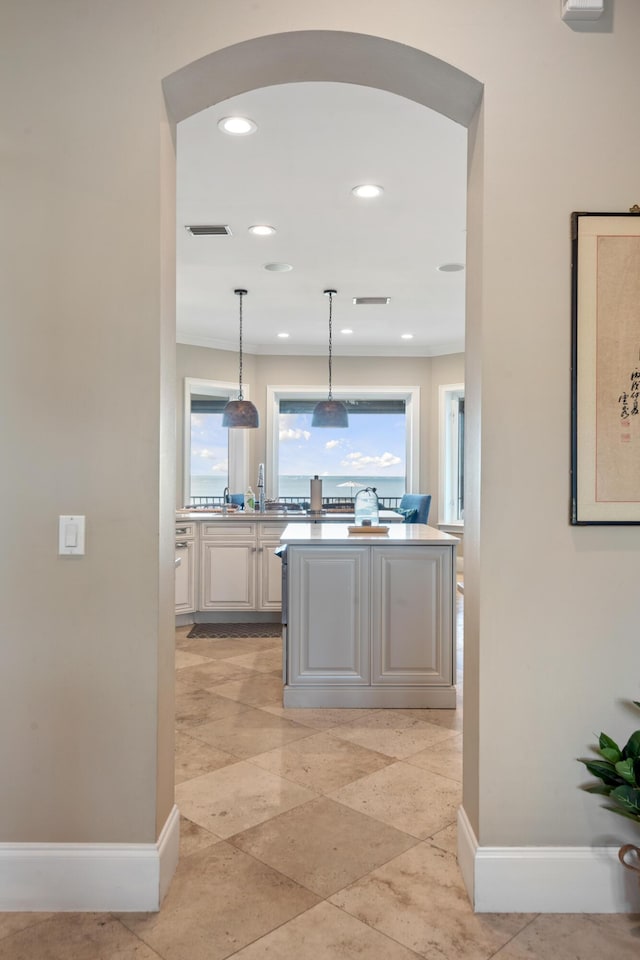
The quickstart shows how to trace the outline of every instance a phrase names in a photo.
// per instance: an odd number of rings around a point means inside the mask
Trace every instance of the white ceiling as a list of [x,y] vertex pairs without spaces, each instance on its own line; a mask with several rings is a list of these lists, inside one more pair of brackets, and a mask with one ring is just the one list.
[[[243,347],[249,353],[325,354],[328,334],[328,301],[322,290],[334,287],[334,353],[346,355],[439,355],[463,350],[465,272],[440,273],[439,264],[465,261],[466,129],[421,105],[378,89],[338,83],[295,83],[259,89],[221,103],[181,122],[178,128],[177,224],[177,341],[234,350],[238,347],[238,299],[233,292],[238,286],[249,290],[244,302]],[[250,136],[229,136],[218,130],[218,119],[237,114],[253,119],[258,130]],[[184,229],[186,225],[228,224],[232,236],[194,237]],[[375,201],[354,198],[351,188],[364,182],[382,185],[385,193]],[[389,306],[353,306],[352,297],[390,296]],[[247,228],[256,223],[272,224],[278,232],[272,237],[256,237]],[[278,274],[263,269],[267,262],[287,262],[294,269]],[[401,333],[413,333],[411,341],[400,340]],[[349,337],[339,331],[347,326],[354,331]],[[276,337],[281,331],[291,334],[286,341]]]

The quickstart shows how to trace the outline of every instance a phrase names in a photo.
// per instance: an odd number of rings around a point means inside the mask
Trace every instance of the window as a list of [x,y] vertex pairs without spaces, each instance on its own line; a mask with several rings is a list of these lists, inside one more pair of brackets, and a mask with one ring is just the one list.
[[227,401],[237,396],[238,386],[231,383],[185,378],[184,457],[184,501],[186,505],[222,497],[225,487],[229,487],[232,493],[244,491],[246,453],[246,431],[232,430],[222,427],[222,414]]
[[400,498],[407,490],[416,489],[419,388],[393,388],[351,387],[333,391],[334,398],[345,401],[349,415],[349,427],[345,429],[314,428],[310,425],[315,402],[326,398],[326,387],[268,387],[267,426],[271,456],[268,494],[280,498],[293,497],[309,499],[309,480],[316,474],[323,479],[323,497],[352,499],[359,488],[375,486],[380,497]]
[[464,519],[464,428],[465,424],[464,405],[464,384],[440,386],[440,497],[441,523],[461,523]]

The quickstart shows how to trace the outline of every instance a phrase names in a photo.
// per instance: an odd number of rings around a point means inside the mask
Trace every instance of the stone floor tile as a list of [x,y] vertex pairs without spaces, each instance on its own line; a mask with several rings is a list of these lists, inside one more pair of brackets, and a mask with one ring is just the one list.
[[[255,709],[245,705],[235,704],[244,707],[242,711],[226,718],[195,726],[189,731],[192,736],[218,749],[244,759],[257,755],[282,746],[290,741],[313,735],[311,728],[277,717],[259,709]],[[236,703],[229,700],[230,705]]]
[[462,783],[462,735],[458,734],[425,749],[406,758],[406,762]]
[[454,856],[425,843],[420,843],[330,898],[331,902],[378,930],[430,960],[488,960],[530,922],[533,916],[518,914],[473,914]]
[[272,649],[274,642],[280,642],[265,638],[195,638],[185,640],[180,644],[180,648],[188,652],[198,654],[210,659],[223,659],[240,655],[253,653],[257,650]]
[[50,919],[35,924],[0,940],[0,960],[117,960],[160,960],[159,955],[115,918],[108,914],[86,913],[59,913]]
[[176,786],[176,803],[184,816],[220,837],[227,837],[244,830],[316,797],[313,792],[243,761],[234,764]]
[[422,839],[456,821],[458,807],[461,801],[461,784],[404,762],[397,762],[328,794],[335,800],[416,837]]
[[438,725],[456,732],[462,732],[463,726],[463,714],[462,707],[459,706],[455,709],[409,709],[398,711],[404,715],[426,722]]
[[55,913],[43,912],[14,912],[4,913],[0,912],[0,940],[30,926],[34,926],[42,922],[55,916]]
[[348,723],[354,720],[360,720],[369,715],[375,715],[373,710],[362,708],[285,708],[281,705],[266,704],[260,708],[272,714],[319,730],[326,729]]
[[437,831],[427,838],[425,838],[425,842],[437,847],[442,850],[451,854],[457,858],[457,824],[453,823],[442,829]]
[[384,767],[393,762],[391,758],[347,741],[343,741],[322,732],[291,743],[285,746],[251,758],[251,762],[263,768],[309,788],[319,793],[326,793]]
[[246,705],[215,694],[211,691],[192,687],[184,688],[176,685],[175,717],[176,729],[188,733],[191,727],[236,714],[246,709]]
[[397,759],[402,759],[452,735],[452,731],[435,724],[429,723],[406,716],[401,711],[391,710],[378,710],[370,716],[330,729],[330,735],[347,740]]
[[121,914],[121,921],[165,960],[222,960],[314,905],[319,899],[311,892],[227,843],[221,842],[189,857],[180,862],[160,912],[151,914]]
[[322,902],[235,954],[233,960],[421,960],[418,955],[328,903]]
[[231,755],[193,738],[185,733],[177,731],[175,742],[175,783],[177,784],[220,768],[231,763],[237,762],[237,757]]
[[415,844],[417,839],[325,798],[320,797],[231,838],[233,844],[321,896],[326,897]]
[[283,664],[282,651],[281,646],[276,648],[233,657],[225,661],[228,665],[236,665],[263,673],[276,673],[282,677]]
[[180,823],[179,858],[188,856],[220,841],[220,838],[204,828],[183,816],[180,816]]
[[233,680],[255,676],[259,674],[228,659],[220,659],[214,660],[202,658],[202,663],[192,665],[180,670],[177,674],[180,683],[188,683],[199,688],[211,688],[219,683],[223,683]]
[[282,676],[271,673],[252,673],[249,677],[216,684],[215,689],[216,695],[228,698],[239,703],[256,706],[272,703],[279,706],[282,702],[283,690]]
[[628,914],[610,915],[576,915],[544,914],[537,917],[508,944],[495,954],[495,960],[610,960],[637,960],[640,955],[640,916]]
[[175,653],[175,664],[176,670],[180,670],[197,665],[210,662],[207,658],[194,653],[190,653],[177,647]]

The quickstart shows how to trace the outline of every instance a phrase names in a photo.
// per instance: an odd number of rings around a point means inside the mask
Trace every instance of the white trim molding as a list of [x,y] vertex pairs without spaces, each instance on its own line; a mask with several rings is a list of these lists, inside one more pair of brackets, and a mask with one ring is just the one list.
[[178,808],[174,806],[157,841],[153,843],[0,843],[0,911],[146,912],[159,910],[162,900],[168,889],[178,860],[180,818]]
[[458,861],[466,888],[474,910],[478,913],[496,912],[541,913],[636,913],[640,911],[640,894],[636,875],[623,868],[618,859],[618,847],[483,847],[479,845],[464,809],[460,807],[458,813]]

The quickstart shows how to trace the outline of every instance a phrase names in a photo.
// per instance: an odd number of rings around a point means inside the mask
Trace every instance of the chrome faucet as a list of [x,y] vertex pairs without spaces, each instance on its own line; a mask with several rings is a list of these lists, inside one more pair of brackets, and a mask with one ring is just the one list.
[[229,486],[225,486],[223,493],[223,506],[222,510],[224,515],[228,514],[227,513],[227,506],[230,501],[230,495]]

